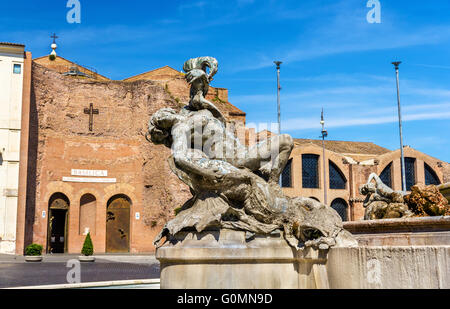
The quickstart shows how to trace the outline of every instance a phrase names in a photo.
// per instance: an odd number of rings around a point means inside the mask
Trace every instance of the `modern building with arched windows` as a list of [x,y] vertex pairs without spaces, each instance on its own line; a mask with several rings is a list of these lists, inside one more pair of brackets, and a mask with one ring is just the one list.
[[[345,221],[361,220],[364,215],[364,209],[362,203],[364,197],[359,194],[359,187],[365,183],[372,172],[378,174],[385,184],[395,190],[401,190],[402,186],[400,158],[400,150],[392,151],[369,142],[325,141],[325,160],[323,159],[322,140],[295,139],[295,146],[288,163],[282,174],[282,182],[283,191],[291,197],[304,196],[313,198],[334,208]],[[448,168],[449,164],[427,155],[410,147],[404,147],[407,191],[417,183],[438,185],[448,181]]]

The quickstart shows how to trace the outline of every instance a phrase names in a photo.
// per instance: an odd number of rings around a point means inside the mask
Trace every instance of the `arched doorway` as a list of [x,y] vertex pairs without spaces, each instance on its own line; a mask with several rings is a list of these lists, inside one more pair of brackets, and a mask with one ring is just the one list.
[[63,253],[67,252],[67,246],[68,224],[70,202],[66,195],[60,193],[56,193],[51,196],[49,200],[48,213],[48,226],[47,253]]
[[347,212],[348,205],[347,205],[346,201],[340,198],[337,198],[332,202],[331,206],[341,217],[343,221],[348,221],[348,217]]
[[111,253],[125,253],[130,251],[130,216],[131,200],[125,195],[116,195],[109,199],[107,204],[106,229],[106,252]]

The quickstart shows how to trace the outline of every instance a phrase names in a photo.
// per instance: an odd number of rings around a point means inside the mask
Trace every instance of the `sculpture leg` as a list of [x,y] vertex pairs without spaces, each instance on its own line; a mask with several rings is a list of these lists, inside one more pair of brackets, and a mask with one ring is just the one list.
[[294,145],[292,137],[285,134],[283,135],[277,135],[270,138],[249,148],[249,152],[250,158],[248,158],[244,165],[254,171],[259,171],[267,178],[269,182],[278,183],[280,176],[288,161]]
[[268,234],[281,227],[274,224],[265,224],[260,222],[253,217],[247,215],[243,210],[232,208],[228,209],[228,213],[234,215],[239,218],[239,221],[222,221],[221,224],[223,228],[242,230],[248,231],[257,234]]

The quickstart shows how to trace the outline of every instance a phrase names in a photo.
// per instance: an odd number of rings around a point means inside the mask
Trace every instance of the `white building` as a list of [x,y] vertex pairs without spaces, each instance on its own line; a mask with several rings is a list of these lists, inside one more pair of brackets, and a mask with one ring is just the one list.
[[16,229],[18,196],[19,170],[20,146],[21,124],[24,60],[25,56],[24,45],[9,43],[0,43],[0,253],[15,254]]

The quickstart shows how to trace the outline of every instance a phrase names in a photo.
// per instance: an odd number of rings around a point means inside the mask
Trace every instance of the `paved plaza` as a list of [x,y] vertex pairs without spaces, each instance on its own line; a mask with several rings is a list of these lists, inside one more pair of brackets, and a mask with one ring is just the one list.
[[[26,262],[23,256],[0,255],[0,288],[49,285],[58,284],[68,284],[67,273],[75,268],[66,266],[72,260],[77,260],[78,255],[48,255],[44,256],[43,262],[37,263]],[[159,264],[153,255],[98,255],[94,263],[80,263],[80,283],[141,279],[155,279],[159,278]]]

